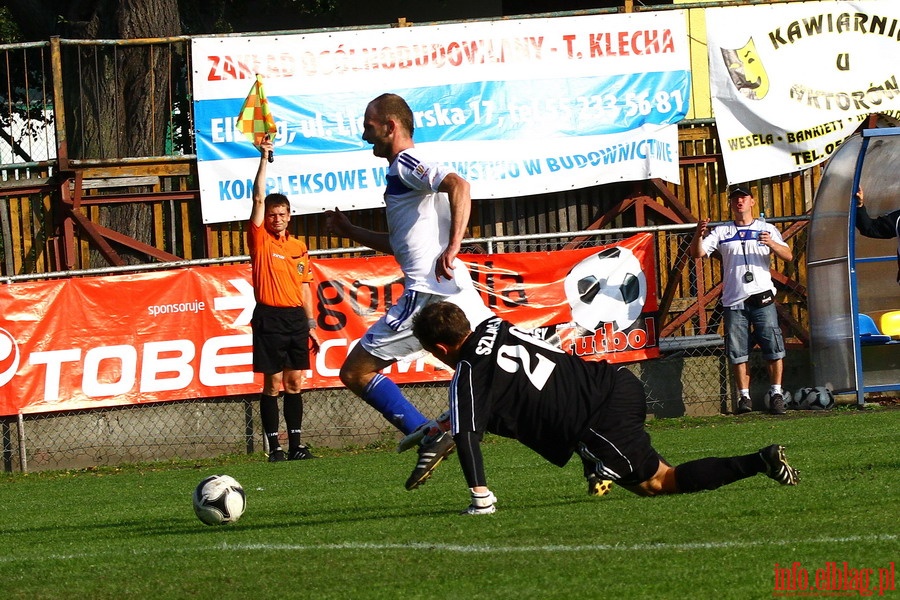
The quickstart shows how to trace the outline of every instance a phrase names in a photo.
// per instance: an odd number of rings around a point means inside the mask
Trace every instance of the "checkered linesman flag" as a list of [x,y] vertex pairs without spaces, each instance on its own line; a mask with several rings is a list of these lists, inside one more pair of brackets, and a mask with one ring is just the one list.
[[[262,75],[257,74],[254,82],[237,118],[237,127],[258,149],[267,134],[274,136],[277,130],[272,113],[270,111],[268,102],[263,89]],[[274,158],[271,151],[268,157],[268,162],[273,162]]]

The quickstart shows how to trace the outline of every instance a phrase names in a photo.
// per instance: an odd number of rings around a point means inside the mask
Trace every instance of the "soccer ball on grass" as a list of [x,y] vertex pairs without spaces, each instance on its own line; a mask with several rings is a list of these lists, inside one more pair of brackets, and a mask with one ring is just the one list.
[[835,402],[833,394],[831,390],[824,386],[816,386],[818,387],[802,388],[796,394],[798,408],[804,410],[828,410],[834,407]]
[[202,480],[194,490],[192,497],[194,511],[199,519],[207,525],[223,525],[236,522],[243,515],[246,505],[245,493],[241,485],[233,477],[226,475],[212,475]]

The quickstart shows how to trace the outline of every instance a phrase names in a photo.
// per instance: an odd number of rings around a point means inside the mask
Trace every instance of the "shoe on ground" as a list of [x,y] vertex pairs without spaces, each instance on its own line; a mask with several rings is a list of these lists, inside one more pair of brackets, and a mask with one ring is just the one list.
[[286,460],[286,456],[283,450],[279,449],[273,451],[269,453],[268,458],[268,462],[280,462]]
[[496,511],[496,506],[497,498],[492,492],[488,491],[486,495],[480,495],[477,497],[473,494],[472,502],[467,508],[460,513],[462,515],[477,515],[494,514]]
[[311,452],[309,448],[304,445],[302,445],[297,448],[289,451],[287,459],[290,460],[303,460],[312,459],[316,458]]
[[450,455],[455,450],[455,442],[449,432],[440,432],[435,438],[426,437],[418,450],[418,460],[416,466],[405,484],[406,490],[411,490],[420,486],[431,476],[434,470],[446,456]]
[[741,396],[738,402],[737,409],[737,414],[744,414],[749,413],[753,411],[752,402],[750,398],[746,396]]
[[789,465],[785,457],[784,451],[784,447],[780,445],[771,445],[758,451],[766,466],[766,475],[779,483],[783,485],[797,485],[800,479],[798,471]]
[[587,477],[587,485],[588,495],[593,496],[604,496],[610,492],[613,484],[612,480],[605,480],[593,473]]
[[786,414],[786,409],[784,401],[783,394],[772,394],[770,400],[770,408],[769,413],[775,415],[782,415]]
[[488,507],[478,507],[471,505],[460,513],[462,515],[477,515],[492,514],[496,512],[496,506],[492,504]]

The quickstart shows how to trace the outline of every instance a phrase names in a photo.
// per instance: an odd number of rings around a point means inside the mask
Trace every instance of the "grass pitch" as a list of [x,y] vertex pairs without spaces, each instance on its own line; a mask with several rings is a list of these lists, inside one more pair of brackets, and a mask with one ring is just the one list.
[[[483,445],[489,484],[499,499],[497,514],[471,517],[456,514],[468,504],[468,491],[454,454],[418,491],[406,492],[402,486],[415,461],[413,452],[397,455],[392,449],[330,452],[318,460],[268,464],[261,455],[225,457],[218,461],[158,463],[80,471],[1,475],[0,485],[0,598],[285,598],[337,599],[358,598],[737,598],[835,596],[816,586],[816,573],[837,584],[828,567],[856,569],[860,586],[862,569],[872,570],[867,583],[877,597],[880,576],[885,597],[900,597],[889,577],[900,554],[899,489],[900,410],[840,409],[828,414],[811,413],[785,418],[762,416],[661,420],[648,424],[656,448],[673,464],[705,456],[748,453],[771,443],[785,444],[789,461],[802,472],[800,485],[786,488],[761,475],[708,493],[643,499],[615,487],[607,497],[589,498],[577,458],[560,470],[516,443],[491,436]],[[236,525],[205,527],[192,512],[190,495],[203,476],[227,472],[243,484],[249,501],[246,512]],[[777,590],[791,585],[776,567],[807,575],[808,590]]]

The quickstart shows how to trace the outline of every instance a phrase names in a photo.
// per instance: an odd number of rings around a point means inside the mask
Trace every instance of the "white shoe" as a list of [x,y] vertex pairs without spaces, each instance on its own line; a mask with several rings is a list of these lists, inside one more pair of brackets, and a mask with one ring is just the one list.
[[492,514],[496,512],[496,506],[497,498],[490,490],[485,493],[480,493],[472,492],[472,501],[468,508],[460,513],[462,515],[477,515]]
[[459,514],[463,515],[477,515],[492,514],[496,512],[496,506],[492,504],[488,507],[478,507],[471,505],[466,509]]

